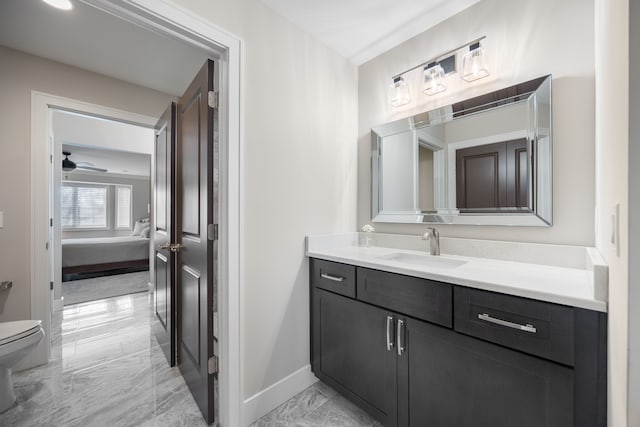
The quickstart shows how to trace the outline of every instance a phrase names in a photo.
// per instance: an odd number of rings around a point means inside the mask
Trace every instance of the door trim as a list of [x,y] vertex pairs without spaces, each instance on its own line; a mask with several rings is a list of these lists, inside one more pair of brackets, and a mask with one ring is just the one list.
[[[242,201],[244,192],[243,171],[244,133],[242,128],[243,112],[241,81],[245,71],[242,59],[243,39],[172,3],[155,0],[83,0],[84,2],[135,24],[176,37],[217,54],[222,68],[219,119],[221,140],[220,203],[227,209],[220,209],[219,263],[220,303],[220,425],[242,425],[243,393],[241,363],[242,358],[240,321],[242,313],[241,301],[244,283],[242,271],[243,259]],[[64,102],[78,103],[78,101],[33,91],[31,112],[31,318],[43,319],[43,326],[50,328],[51,304],[49,298],[49,261],[45,245],[48,241],[48,169],[50,121],[49,106],[54,105],[64,110]],[[50,350],[45,343],[34,352],[33,365],[48,362]],[[148,124],[154,126],[156,118]],[[93,104],[81,103],[86,107]],[[117,110],[108,109],[114,114]]]

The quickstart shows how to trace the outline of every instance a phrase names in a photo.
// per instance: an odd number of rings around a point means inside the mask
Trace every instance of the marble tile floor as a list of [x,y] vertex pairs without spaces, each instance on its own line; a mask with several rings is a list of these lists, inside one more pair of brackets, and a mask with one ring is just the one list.
[[372,427],[384,427],[380,423],[372,418],[366,413],[340,395],[330,387],[318,381],[312,386],[308,388],[260,419],[250,425],[250,427]]
[[[94,426],[125,427],[200,427],[206,425],[179,371],[169,367],[155,339],[151,334],[152,310],[152,296],[145,292],[68,306],[54,317],[52,356],[49,365],[15,373],[13,377],[18,401],[8,410],[0,415],[0,426],[32,427],[90,427]],[[322,383],[316,383],[254,423],[252,427],[315,426],[382,427],[365,413]]]
[[206,426],[177,368],[170,368],[151,333],[151,294],[141,293],[67,306],[54,322],[52,358],[48,365],[13,374],[17,401],[10,409],[0,415],[0,426],[70,427],[75,426]]
[[113,275],[77,280],[62,282],[62,294],[65,306],[86,302],[109,298],[139,292],[148,292],[149,270],[144,271]]

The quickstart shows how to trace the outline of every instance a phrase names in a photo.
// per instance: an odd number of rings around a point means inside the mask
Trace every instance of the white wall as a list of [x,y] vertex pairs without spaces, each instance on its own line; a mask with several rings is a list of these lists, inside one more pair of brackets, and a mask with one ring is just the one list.
[[[370,221],[370,127],[548,74],[553,74],[553,90],[554,226],[550,228],[489,227],[438,225],[442,236],[585,245],[594,245],[593,231],[595,198],[594,181],[594,16],[593,3],[582,0],[523,0],[517,1],[485,0],[366,63],[359,68],[358,169],[358,226]],[[393,75],[474,39],[486,34],[485,44],[491,73],[487,78],[468,83],[453,75],[447,79],[448,90],[432,97],[421,94],[416,84],[411,87],[412,102],[398,109],[387,103],[387,89]],[[410,234],[424,233],[424,225],[378,224],[375,231]],[[410,84],[418,80],[419,69],[406,77]]]
[[0,159],[0,211],[4,212],[4,228],[0,228],[0,280],[11,280],[15,284],[11,290],[0,294],[0,322],[30,318],[30,279],[30,256],[31,252],[30,219],[31,200],[30,195],[30,107],[31,91],[34,90],[150,116],[159,116],[174,97],[68,66],[5,48],[0,46],[0,90],[3,102],[0,108],[0,128],[4,130],[1,141],[2,155]]
[[[629,251],[629,160],[629,63],[629,0],[596,0],[595,40],[596,88],[596,197],[598,214],[596,224],[596,246],[609,265],[609,310],[608,315],[609,361],[609,388],[608,405],[609,427],[635,426],[639,423],[628,423],[627,412],[632,407],[628,405],[628,381],[629,307]],[[612,228],[612,215],[616,204],[620,204],[619,227],[619,253],[611,242]]]
[[213,1],[183,0],[181,6],[243,38],[244,60],[243,92],[244,114],[244,216],[243,267],[242,367],[245,398],[249,398],[303,367],[309,364],[309,326],[308,263],[304,255],[304,235],[312,233],[327,233],[354,230],[356,225],[356,170],[357,72],[356,67],[266,7],[259,0]]

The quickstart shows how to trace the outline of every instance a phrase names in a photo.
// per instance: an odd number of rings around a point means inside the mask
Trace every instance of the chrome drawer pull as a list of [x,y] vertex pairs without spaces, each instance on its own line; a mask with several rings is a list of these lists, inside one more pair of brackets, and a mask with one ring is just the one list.
[[523,325],[500,319],[492,317],[489,314],[483,313],[478,315],[478,318],[481,320],[515,329],[521,330],[526,332],[535,333],[538,331],[533,325],[529,324]]
[[397,325],[397,352],[398,356],[402,355],[405,349],[402,343],[402,330],[404,326],[404,321],[399,319],[398,318]]
[[333,276],[326,273],[321,273],[321,276],[322,278],[337,282],[342,282],[344,279],[344,277],[338,276]]
[[391,339],[391,330],[393,321],[393,317],[391,316],[387,316],[386,329],[386,347],[387,351],[391,351],[394,345]]

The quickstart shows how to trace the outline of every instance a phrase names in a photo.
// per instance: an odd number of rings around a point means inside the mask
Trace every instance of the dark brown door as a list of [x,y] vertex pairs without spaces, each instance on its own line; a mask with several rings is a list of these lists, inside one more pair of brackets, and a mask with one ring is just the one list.
[[154,334],[170,365],[174,367],[176,360],[175,300],[175,254],[169,249],[168,245],[175,241],[175,200],[173,196],[175,189],[175,160],[176,104],[172,103],[160,118],[155,128],[155,179],[154,232],[153,240],[154,244],[153,259],[155,275],[154,286],[154,311],[156,319],[152,324]]
[[178,366],[207,423],[214,423],[217,404],[217,358],[214,352],[214,298],[216,287],[214,261],[217,255],[216,227],[217,215],[217,189],[214,185],[214,168],[217,163],[217,155],[214,145],[214,128],[217,122],[217,111],[209,106],[209,93],[214,91],[214,61],[208,60],[180,99],[178,105],[178,150],[177,161],[178,243],[182,245],[177,253],[178,310]]

